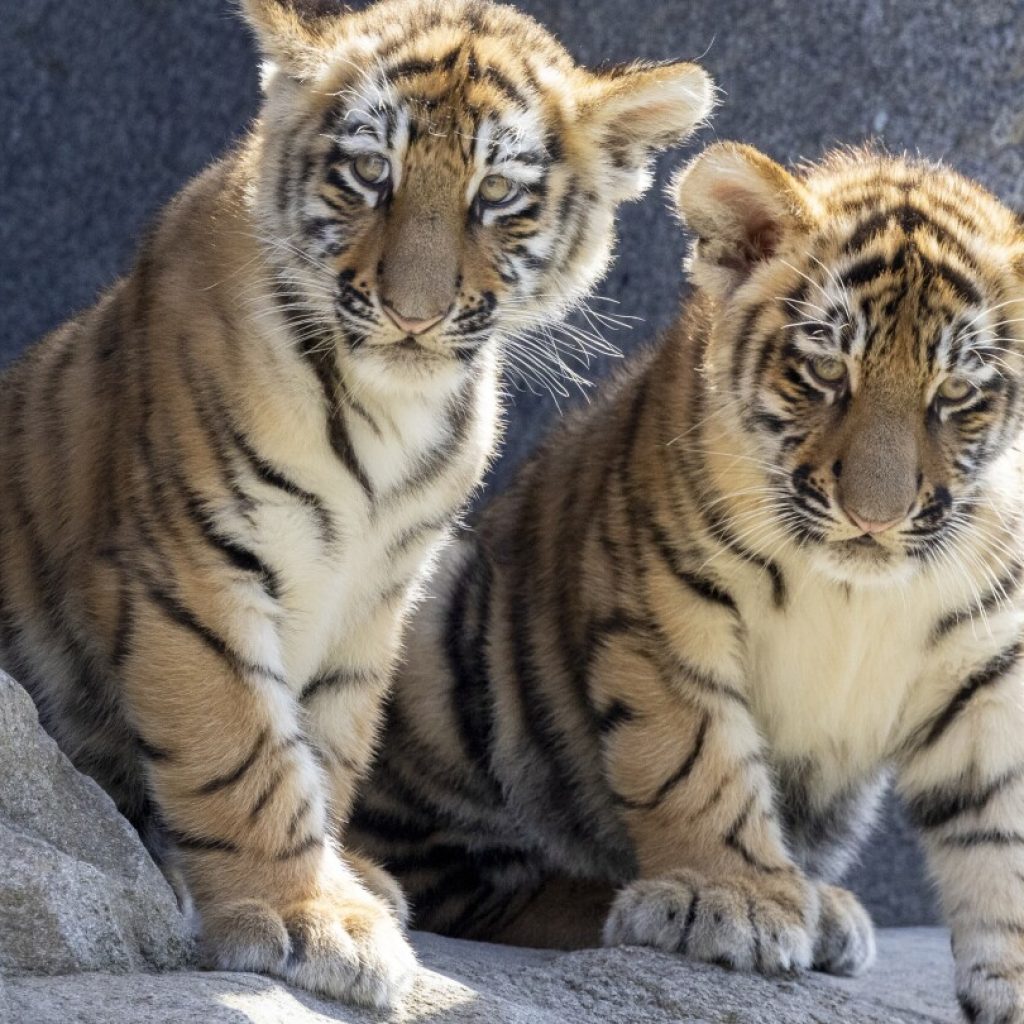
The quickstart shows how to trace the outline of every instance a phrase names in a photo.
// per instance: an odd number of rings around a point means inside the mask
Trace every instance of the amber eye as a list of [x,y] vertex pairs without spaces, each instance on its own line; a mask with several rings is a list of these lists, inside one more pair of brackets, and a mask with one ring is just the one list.
[[844,381],[846,377],[846,366],[843,360],[835,356],[817,356],[808,360],[808,366],[813,377],[822,383],[833,388]]
[[946,378],[939,387],[937,393],[942,400],[950,403],[960,402],[969,397],[975,390],[975,385],[963,377],[952,376]]
[[363,154],[353,159],[352,168],[357,178],[367,186],[380,187],[390,176],[390,165],[388,159],[376,154]]
[[478,192],[478,196],[486,205],[495,206],[507,205],[519,194],[519,188],[516,183],[501,175],[491,174],[482,179]]

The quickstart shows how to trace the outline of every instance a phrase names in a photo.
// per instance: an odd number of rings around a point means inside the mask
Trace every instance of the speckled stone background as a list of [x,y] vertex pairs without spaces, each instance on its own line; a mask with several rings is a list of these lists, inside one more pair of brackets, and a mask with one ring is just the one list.
[[[256,60],[249,38],[225,0],[0,0],[0,363],[93,298],[99,288],[129,266],[135,237],[167,198],[243,131],[257,104]],[[717,137],[743,139],[784,160],[815,157],[832,145],[876,138],[890,148],[941,158],[985,183],[1010,203],[1024,207],[1024,2],[1020,0],[523,0],[521,5],[546,23],[581,60],[593,64],[642,58],[700,58],[722,89],[722,106],[695,146]],[[645,202],[624,210],[619,261],[600,290],[621,302],[617,311],[644,319],[633,331],[610,336],[626,349],[670,320],[680,295],[683,238],[657,187]],[[853,878],[881,923],[921,923],[934,913],[914,847],[894,817]],[[534,441],[556,410],[549,397],[519,396],[498,481]],[[684,155],[675,153],[661,163],[661,184]]]

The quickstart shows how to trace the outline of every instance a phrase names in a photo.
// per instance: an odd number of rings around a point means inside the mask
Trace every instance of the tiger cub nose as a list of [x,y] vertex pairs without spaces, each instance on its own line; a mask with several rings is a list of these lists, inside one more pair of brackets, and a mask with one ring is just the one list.
[[849,519],[860,529],[866,534],[875,534],[882,533],[896,526],[906,517],[902,516],[885,522],[877,522],[864,518],[848,507],[844,507],[844,510]]
[[383,310],[388,317],[399,329],[408,334],[419,335],[424,333],[441,322],[447,314],[447,310],[435,316],[426,318],[416,318],[404,316],[388,304],[382,303]]

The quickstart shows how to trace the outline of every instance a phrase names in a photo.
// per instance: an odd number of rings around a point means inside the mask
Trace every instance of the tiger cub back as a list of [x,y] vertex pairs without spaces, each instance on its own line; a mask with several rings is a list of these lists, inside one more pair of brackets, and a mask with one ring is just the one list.
[[389,717],[383,757],[355,813],[353,841],[400,877],[419,926],[480,938],[569,946],[596,942],[643,944],[766,974],[808,967],[854,974],[869,965],[875,949],[870,919],[851,894],[835,886],[870,821],[884,775],[891,771],[925,842],[953,932],[960,999],[970,1020],[1024,1020],[1024,757],[1021,426],[1024,413],[1024,230],[1011,212],[978,186],[941,166],[865,152],[843,152],[793,174],[749,147],[719,143],[700,156],[678,181],[679,209],[697,238],[689,268],[696,289],[675,327],[595,404],[553,435],[454,551],[415,622]]
[[153,824],[197,908],[205,961],[216,968],[267,971],[304,987],[377,1006],[390,1004],[409,984],[415,964],[396,917],[363,882],[401,901],[384,874],[341,849],[355,787],[371,756],[405,618],[450,523],[477,485],[498,436],[500,366],[521,327],[556,320],[588,291],[610,261],[616,205],[644,190],[653,153],[685,137],[711,106],[710,80],[694,65],[636,66],[594,73],[577,66],[545,29],[513,9],[475,0],[388,0],[356,13],[316,0],[245,0],[242,7],[265,53],[263,113],[245,140],[183,190],[144,240],[135,268],[92,307],[31,349],[0,381],[0,663],[28,687],[46,724],[79,768],[98,778],[133,822]]

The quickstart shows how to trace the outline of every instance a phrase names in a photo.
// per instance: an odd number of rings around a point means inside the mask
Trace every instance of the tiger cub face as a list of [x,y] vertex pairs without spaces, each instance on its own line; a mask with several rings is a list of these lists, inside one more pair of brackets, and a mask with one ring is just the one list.
[[360,13],[345,13],[339,3],[246,0],[245,8],[270,62],[263,77],[267,97],[257,209],[285,308],[301,304],[335,327],[351,374],[377,385],[405,389],[433,376],[455,376],[495,335],[549,320],[585,294],[609,261],[615,204],[642,191],[652,150],[681,140],[710,109],[713,88],[704,72],[693,65],[637,66],[597,75],[578,67],[546,30],[514,9],[476,0],[386,0]]
[[721,419],[732,424],[748,488],[747,502],[763,512],[736,513],[735,523],[771,523],[782,547],[799,547],[819,570],[847,583],[882,582],[908,578],[926,566],[938,568],[975,523],[992,487],[1009,486],[1004,457],[1020,429],[1024,398],[1020,384],[1024,353],[1024,232],[1014,215],[990,194],[946,168],[869,154],[838,155],[799,178],[746,146],[716,145],[678,182],[682,217],[698,234],[692,265],[694,277],[716,303],[715,331],[708,360],[721,400]]

